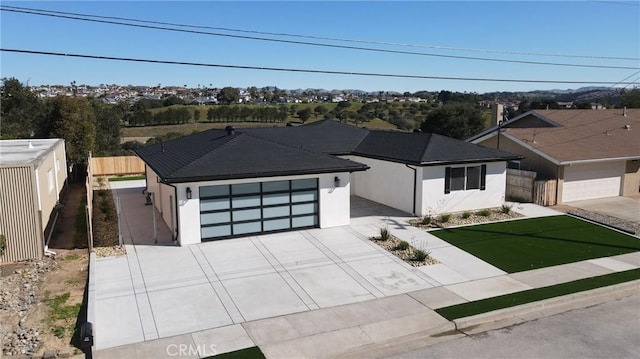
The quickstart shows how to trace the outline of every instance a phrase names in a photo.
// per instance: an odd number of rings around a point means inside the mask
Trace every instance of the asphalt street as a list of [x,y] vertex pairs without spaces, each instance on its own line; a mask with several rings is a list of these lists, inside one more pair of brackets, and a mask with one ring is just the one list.
[[398,359],[448,358],[640,358],[640,293],[632,296],[599,305],[567,312],[553,316],[530,321],[525,323],[445,342],[394,356],[389,358]]

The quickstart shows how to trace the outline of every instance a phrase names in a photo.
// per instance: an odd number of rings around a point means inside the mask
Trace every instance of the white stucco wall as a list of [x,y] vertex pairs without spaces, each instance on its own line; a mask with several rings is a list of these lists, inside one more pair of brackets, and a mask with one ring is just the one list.
[[[408,213],[413,213],[414,200],[414,171],[403,164],[358,156],[345,156],[345,158],[368,165],[371,168],[363,172],[356,172],[351,174],[354,184],[354,190],[352,194],[404,211]],[[421,173],[422,169],[417,167],[417,177],[422,178]],[[417,193],[416,197],[420,199],[421,193]],[[420,185],[417,192],[421,191]]]
[[[208,186],[243,183],[247,183],[310,178],[319,178],[319,226],[323,228],[346,225],[350,223],[350,178],[349,173],[334,173],[332,174],[268,177],[247,179],[182,183],[176,184],[178,196],[179,222],[179,241],[181,245],[201,243],[200,224],[200,213],[199,186]],[[192,192],[192,199],[186,200],[186,190],[188,186]],[[337,175],[340,179],[340,187],[334,187],[334,179]]]
[[[175,210],[172,210],[172,203],[174,203],[174,191],[173,187],[158,182],[157,174],[148,166],[146,168],[146,175],[147,191],[154,194],[155,206],[161,214],[163,220],[169,228],[173,230],[174,236],[177,225],[176,223]],[[172,225],[172,215],[173,217],[173,228]]]
[[[475,190],[453,191],[447,194],[444,193],[445,179],[445,167],[461,167],[465,165],[436,166],[423,168],[423,172],[422,191],[423,191],[422,202],[419,215],[435,214],[476,210],[485,208],[498,207],[504,203],[504,199],[506,184],[506,162],[493,162],[489,163],[482,163],[486,165],[486,190]],[[468,165],[481,165],[481,163]]]

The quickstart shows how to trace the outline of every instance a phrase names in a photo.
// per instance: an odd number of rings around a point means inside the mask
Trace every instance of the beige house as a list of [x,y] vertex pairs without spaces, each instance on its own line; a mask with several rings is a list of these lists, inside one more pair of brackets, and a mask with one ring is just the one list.
[[65,186],[67,176],[65,144],[63,139],[32,139],[30,140],[0,140],[0,234],[5,237],[6,246],[4,255],[0,257],[0,262],[7,262],[28,259],[37,259],[42,258],[46,250],[47,241],[58,216],[56,208],[61,192]]
[[557,179],[556,203],[617,196],[638,196],[640,188],[640,109],[609,109],[607,110],[533,110],[500,124],[471,137],[468,141],[485,146],[523,155],[525,159],[511,165],[523,170],[536,171],[538,180]]

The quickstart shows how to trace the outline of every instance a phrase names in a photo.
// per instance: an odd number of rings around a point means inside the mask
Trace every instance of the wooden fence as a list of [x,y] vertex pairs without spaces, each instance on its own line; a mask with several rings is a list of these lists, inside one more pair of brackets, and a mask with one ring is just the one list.
[[533,202],[534,196],[534,185],[536,174],[535,172],[513,169],[507,169],[506,184],[506,191],[505,196],[507,200],[522,202]]
[[557,180],[536,180],[536,172],[512,169],[507,169],[506,190],[505,196],[507,200],[521,202],[530,202],[544,206],[556,205],[556,192]]
[[539,205],[546,206],[551,206],[556,204],[556,196],[557,180],[541,180],[539,181],[535,181],[534,190],[534,203]]
[[92,176],[113,176],[118,175],[141,174],[145,174],[145,166],[143,161],[136,156],[116,156],[112,157],[99,157],[91,158]]

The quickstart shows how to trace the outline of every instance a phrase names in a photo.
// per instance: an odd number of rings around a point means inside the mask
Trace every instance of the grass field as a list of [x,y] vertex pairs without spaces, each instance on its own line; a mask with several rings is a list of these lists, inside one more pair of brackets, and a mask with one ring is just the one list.
[[[135,127],[122,127],[120,133],[122,137],[152,137],[164,135],[170,132],[175,132],[185,134],[207,130],[215,128],[222,129],[229,125],[232,125],[237,128],[256,127],[282,127],[286,125],[286,122],[267,123],[261,122],[217,122],[213,123],[205,122],[189,123],[177,125],[166,125]],[[384,130],[396,129],[395,125],[379,119],[373,119],[373,120],[359,124],[360,127],[365,127],[371,129],[386,129]],[[320,117],[316,119],[312,117],[307,123],[323,120]],[[297,122],[300,120],[297,119],[291,122]],[[356,125],[350,121],[349,124]]]
[[627,235],[565,215],[536,218],[434,231],[430,233],[467,252],[509,273],[529,270],[584,260],[640,251],[640,239]]
[[445,318],[451,320],[524,304],[579,292],[639,279],[640,279],[640,268],[631,270],[598,276],[555,285],[528,290],[509,294],[437,309],[436,312]]

